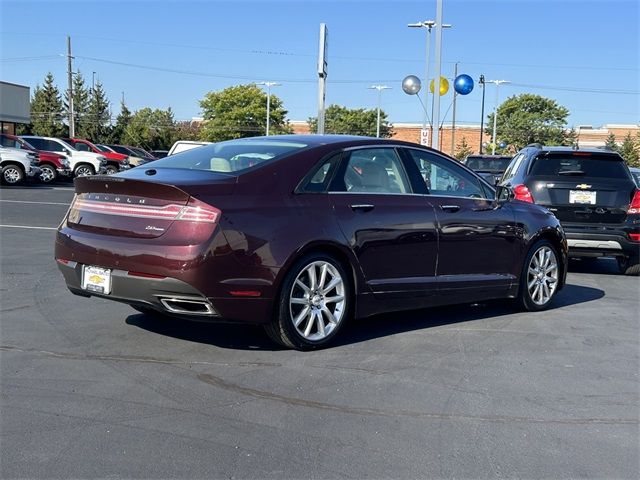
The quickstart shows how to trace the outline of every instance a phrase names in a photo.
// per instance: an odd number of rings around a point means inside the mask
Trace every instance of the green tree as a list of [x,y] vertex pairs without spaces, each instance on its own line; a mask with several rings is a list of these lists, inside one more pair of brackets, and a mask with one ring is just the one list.
[[576,148],[578,147],[578,135],[574,127],[573,129],[573,126],[570,130],[566,131],[565,130],[564,137],[562,143],[562,145],[571,147]]
[[108,99],[100,81],[97,81],[89,101],[86,116],[86,136],[94,142],[101,143],[107,140],[110,132],[110,124],[111,116]]
[[[263,135],[266,130],[266,112],[267,94],[255,84],[248,84],[229,87],[221,91],[207,93],[200,103],[202,109],[204,120],[201,133],[201,140],[217,141]],[[272,93],[270,101],[270,134],[292,133],[286,118],[287,110],[284,109],[282,100]]]
[[47,136],[60,136],[66,133],[67,129],[63,122],[64,109],[60,93],[58,89],[54,84],[54,76],[49,72],[46,76],[42,87],[36,85],[31,102],[31,116],[32,126],[31,130],[34,135]]
[[119,144],[124,143],[124,137],[125,131],[131,120],[132,116],[131,112],[123,101],[121,101],[121,110],[116,120],[116,122],[109,134],[109,143]]
[[[510,97],[498,107],[497,130],[497,140],[505,142],[517,151],[528,144],[537,142],[546,145],[561,145],[565,140],[565,134],[564,129],[569,112],[566,108],[557,104],[554,100],[533,94],[523,94]],[[486,132],[491,136],[493,127],[493,113],[489,113],[487,120],[487,127]]]
[[606,148],[613,151],[619,152],[620,148],[616,141],[616,137],[613,133],[609,133],[605,141],[605,148]]
[[[84,78],[79,70],[73,77],[72,85],[73,91],[73,100],[74,118],[75,136],[81,138],[88,138],[88,133],[89,121],[87,117],[89,102],[89,90],[85,85]],[[65,90],[64,95],[64,108],[67,112],[69,108],[68,90]]]
[[629,166],[637,167],[640,166],[638,146],[637,146],[632,137],[630,132],[628,132],[623,141],[620,147],[619,153],[625,160]]
[[124,131],[122,139],[123,143],[139,146],[149,150],[158,149],[169,149],[172,143],[174,127],[174,122],[173,113],[170,108],[166,110],[154,109],[146,107],[134,113]]
[[473,154],[473,150],[469,145],[466,139],[466,137],[462,137],[461,141],[457,144],[456,149],[455,158],[460,161],[465,159],[469,155]]
[[[331,104],[325,111],[325,132],[333,134],[347,134],[354,135],[375,136],[377,127],[377,109],[352,109],[334,104]],[[392,135],[392,129],[387,120],[386,112],[380,111],[380,137],[387,138]],[[307,120],[312,133],[317,133],[317,117],[312,117]]]
[[202,124],[200,122],[184,121],[175,122],[174,128],[172,133],[171,144],[179,140],[186,140],[195,141],[200,139],[201,137]]

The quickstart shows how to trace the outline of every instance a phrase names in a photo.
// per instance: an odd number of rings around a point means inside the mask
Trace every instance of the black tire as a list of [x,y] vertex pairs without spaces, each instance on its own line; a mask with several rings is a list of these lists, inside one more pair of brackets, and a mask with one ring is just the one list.
[[108,175],[112,175],[119,172],[119,168],[113,165],[108,165],[107,164],[105,173]]
[[56,180],[58,175],[56,168],[48,164],[45,164],[40,166],[42,172],[39,177],[40,181],[45,184],[50,183]]
[[[278,301],[272,322],[264,327],[268,336],[277,343],[286,347],[301,350],[310,350],[325,347],[333,340],[351,315],[353,299],[351,278],[341,263],[331,256],[321,253],[313,253],[304,256],[295,263],[286,274],[279,296]],[[324,292],[319,286],[316,292],[311,291],[314,297],[308,299],[310,305],[298,306],[301,310],[306,308],[309,312],[299,324],[311,325],[315,333],[310,333],[310,338],[306,337],[297,329],[293,317],[293,310],[295,306],[291,300],[296,289],[300,289],[296,280],[311,268],[319,268],[320,275],[324,263],[331,265],[326,269],[330,270],[331,280],[325,283],[327,287],[336,277],[334,273],[340,276],[341,285]],[[329,310],[331,315],[336,322],[329,321],[325,310]],[[316,282],[320,285],[320,277]],[[339,302],[334,299],[343,298]],[[330,330],[325,335],[325,329]]]
[[[555,246],[547,240],[540,240],[531,246],[525,258],[520,277],[518,295],[516,302],[519,308],[526,311],[540,311],[548,309],[552,302],[554,296],[557,291],[557,284],[560,281],[561,275],[560,257]],[[550,298],[542,304],[535,301],[529,287],[529,269],[532,263],[533,257],[543,248],[549,249],[555,256],[555,262],[557,266],[556,271],[556,285],[551,293]],[[532,288],[535,290],[535,283]]]
[[76,177],[81,176],[95,175],[95,170],[93,166],[92,165],[83,163],[76,166],[75,171],[74,169],[74,174]]
[[617,259],[620,273],[630,276],[636,276],[640,275],[640,257],[635,256],[631,257],[618,257]]
[[9,185],[18,185],[22,183],[25,178],[25,174],[23,169],[19,166],[15,164],[10,164],[3,167],[1,173],[1,177],[2,183]]

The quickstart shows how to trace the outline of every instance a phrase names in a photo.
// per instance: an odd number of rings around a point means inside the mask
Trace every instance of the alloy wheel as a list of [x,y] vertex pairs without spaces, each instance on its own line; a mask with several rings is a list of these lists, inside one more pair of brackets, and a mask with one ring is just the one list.
[[289,298],[290,313],[294,328],[305,339],[311,341],[319,341],[329,336],[338,326],[344,317],[346,309],[345,283],[340,273],[336,267],[327,261],[314,261],[302,269],[294,281]]
[[18,167],[9,167],[4,170],[3,175],[4,180],[8,184],[12,184],[19,183],[22,177],[21,171],[19,171]]
[[79,166],[75,171],[75,175],[79,177],[82,176],[88,176],[93,174],[93,172],[91,168],[87,166]]
[[42,171],[39,177],[42,182],[47,183],[48,183],[54,180],[56,176],[55,172],[52,168],[47,166],[43,166]]
[[556,255],[552,248],[546,245],[540,247],[532,256],[529,264],[527,278],[527,288],[532,301],[539,306],[546,305],[551,299],[557,287],[559,278],[559,269]]

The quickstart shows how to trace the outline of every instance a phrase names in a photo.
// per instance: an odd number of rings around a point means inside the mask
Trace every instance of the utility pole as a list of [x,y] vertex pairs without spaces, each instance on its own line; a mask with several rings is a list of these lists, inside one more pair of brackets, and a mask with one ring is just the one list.
[[454,156],[455,152],[455,139],[456,117],[456,103],[457,93],[455,89],[455,80],[458,75],[458,62],[456,62],[454,69],[454,83],[453,102],[452,125],[451,156]]
[[439,92],[441,72],[442,49],[442,36],[443,14],[443,0],[437,0],[436,7],[436,21],[435,58],[435,77],[438,82],[434,81],[433,104],[433,111],[432,116],[433,126],[435,130],[433,137],[432,145],[435,150],[440,150],[440,140],[439,136],[440,124],[440,94]]
[[271,87],[282,85],[280,83],[272,82],[260,82],[259,85],[263,85],[267,87],[267,101],[266,124],[266,136],[269,136],[270,128],[270,107]]
[[71,40],[70,36],[67,36],[67,60],[68,88],[68,113],[69,133],[69,137],[74,138],[75,136],[74,104],[73,99],[72,63],[71,44]]
[[480,75],[479,82],[482,86],[482,105],[481,110],[480,141],[479,152],[482,156],[483,152],[483,135],[484,117],[485,95],[485,79],[484,75]]
[[501,84],[510,83],[509,81],[505,80],[489,80],[488,83],[494,83],[496,86],[496,95],[494,109],[494,116],[492,142],[492,155],[495,155],[497,136],[496,138],[497,124],[497,110],[499,99],[499,87]]
[[319,49],[318,64],[318,75],[319,79],[318,88],[318,106],[317,129],[317,134],[324,134],[325,128],[325,109],[326,87],[326,82],[328,61],[327,57],[328,43],[328,31],[325,23],[321,23],[320,26]]
[[393,88],[385,85],[373,85],[368,88],[370,89],[374,89],[378,91],[377,115],[377,117],[376,137],[380,139],[380,114],[381,98],[381,94],[382,90],[390,89]]

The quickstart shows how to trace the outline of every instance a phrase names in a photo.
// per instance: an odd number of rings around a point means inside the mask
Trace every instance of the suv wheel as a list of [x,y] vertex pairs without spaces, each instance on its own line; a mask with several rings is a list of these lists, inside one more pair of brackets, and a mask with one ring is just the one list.
[[518,297],[518,302],[522,308],[528,311],[540,311],[548,308],[557,289],[560,278],[560,268],[556,251],[552,244],[545,240],[540,240],[533,245],[526,257],[520,279],[520,285]]
[[640,257],[618,257],[617,260],[619,268],[621,274],[632,276],[636,276],[640,275]]
[[118,171],[119,171],[117,167],[113,165],[107,165],[106,168],[106,172],[104,172],[108,175],[112,175],[118,173]]
[[86,164],[81,164],[75,168],[74,173],[76,177],[94,175],[95,173],[93,166]]
[[304,257],[294,264],[287,274],[280,294],[278,308],[272,323],[264,327],[273,340],[284,346],[301,350],[309,350],[327,345],[335,337],[349,315],[351,286],[349,277],[339,262],[326,254],[312,254]]
[[25,176],[24,171],[17,165],[11,164],[2,168],[2,182],[9,185],[15,185],[19,184],[24,181]]
[[41,182],[45,183],[49,183],[53,181],[57,178],[57,172],[55,168],[50,165],[46,164],[41,166],[42,171],[39,177]]

